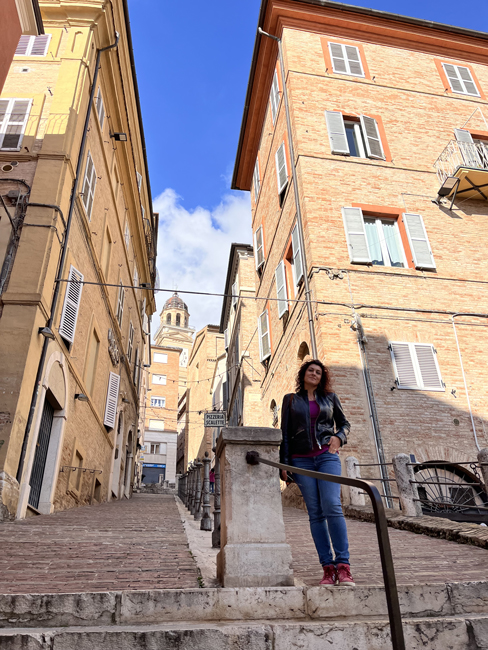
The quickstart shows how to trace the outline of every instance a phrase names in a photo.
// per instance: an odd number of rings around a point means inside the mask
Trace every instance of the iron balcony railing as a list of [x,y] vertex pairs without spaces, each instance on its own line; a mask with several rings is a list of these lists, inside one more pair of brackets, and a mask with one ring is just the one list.
[[488,171],[488,144],[478,143],[463,142],[455,140],[451,140],[438,158],[434,164],[439,181],[441,185],[449,177],[454,176],[458,168],[463,167],[484,170]]
[[375,485],[366,480],[332,475],[325,473],[306,470],[274,462],[260,457],[258,451],[248,451],[246,455],[247,464],[254,465],[261,463],[289,472],[304,475],[313,478],[358,488],[364,490],[371,499],[374,514],[386,596],[393,650],[405,650],[405,643],[395,574],[389,538],[387,521],[384,507],[380,493]]

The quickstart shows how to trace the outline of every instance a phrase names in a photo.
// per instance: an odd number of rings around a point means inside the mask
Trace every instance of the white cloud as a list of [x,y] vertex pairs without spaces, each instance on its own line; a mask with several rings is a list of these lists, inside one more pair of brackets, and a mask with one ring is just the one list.
[[[158,253],[157,262],[160,278],[160,287],[172,289],[176,286],[180,292],[185,290],[224,293],[230,246],[232,242],[245,243],[252,241],[250,199],[248,194],[233,195],[229,194],[223,196],[220,204],[213,211],[198,207],[190,212],[180,204],[180,198],[173,189],[168,188],[153,201],[154,211],[159,213]],[[190,314],[190,325],[198,329],[210,323],[219,325],[223,298],[208,296],[197,296],[181,293],[181,297],[187,303]],[[153,317],[153,333],[157,329],[159,322],[159,314],[165,302],[171,294],[166,292],[158,292],[157,297],[157,312]]]

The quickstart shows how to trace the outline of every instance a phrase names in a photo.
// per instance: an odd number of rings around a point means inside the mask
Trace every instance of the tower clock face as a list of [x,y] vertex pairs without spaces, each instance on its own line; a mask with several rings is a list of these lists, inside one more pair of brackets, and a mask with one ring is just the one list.
[[188,359],[188,350],[184,349],[180,355],[179,363],[180,367],[187,367]]

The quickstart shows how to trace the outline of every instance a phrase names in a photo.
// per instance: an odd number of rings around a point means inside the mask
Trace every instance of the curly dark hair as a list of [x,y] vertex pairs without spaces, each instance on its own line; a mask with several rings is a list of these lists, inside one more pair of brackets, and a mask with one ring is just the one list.
[[304,380],[305,374],[309,366],[316,365],[322,369],[322,376],[319,384],[317,387],[317,391],[324,395],[331,391],[331,378],[329,369],[318,359],[310,359],[302,364],[297,374],[296,381],[296,385],[295,389],[297,393],[301,392],[304,388]]

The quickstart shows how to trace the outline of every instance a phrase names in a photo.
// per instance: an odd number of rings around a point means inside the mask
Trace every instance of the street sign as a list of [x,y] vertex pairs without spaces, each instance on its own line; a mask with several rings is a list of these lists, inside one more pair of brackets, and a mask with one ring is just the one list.
[[226,413],[222,411],[220,412],[209,412],[204,414],[204,427],[226,427]]

